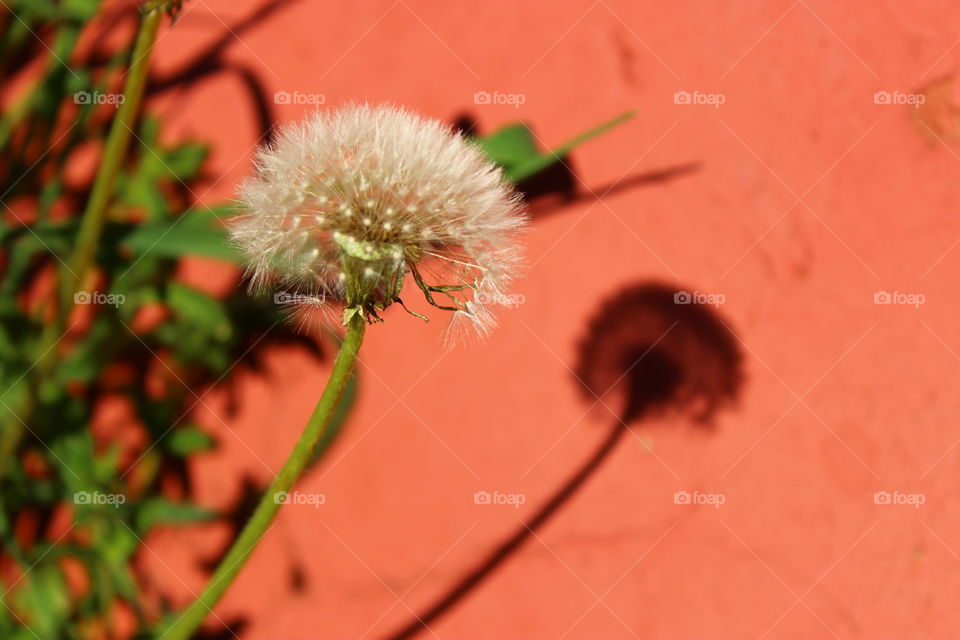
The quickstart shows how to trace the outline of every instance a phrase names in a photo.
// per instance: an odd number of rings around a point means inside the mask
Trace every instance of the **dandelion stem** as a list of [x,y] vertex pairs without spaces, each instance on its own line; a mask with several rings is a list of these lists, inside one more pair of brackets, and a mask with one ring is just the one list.
[[191,637],[207,615],[222,597],[241,570],[253,550],[268,530],[281,505],[276,496],[281,492],[288,492],[300,476],[309,462],[316,447],[323,437],[350,378],[365,331],[365,322],[360,314],[352,316],[326,386],[305,428],[279,473],[259,502],[251,518],[217,568],[203,592],[179,618],[159,637],[163,640],[186,640]]

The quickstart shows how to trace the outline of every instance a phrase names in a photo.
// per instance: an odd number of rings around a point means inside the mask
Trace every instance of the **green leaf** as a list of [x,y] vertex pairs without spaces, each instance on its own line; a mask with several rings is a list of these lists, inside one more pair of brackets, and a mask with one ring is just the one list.
[[65,0],[61,4],[61,10],[64,15],[78,21],[83,21],[93,17],[99,8],[100,0]]
[[36,636],[45,640],[57,638],[60,627],[66,621],[70,611],[71,603],[66,581],[57,562],[43,562],[30,570],[25,579],[26,584],[17,591],[15,598],[19,608],[27,612],[29,626]]
[[58,364],[56,371],[56,378],[62,385],[71,382],[91,383],[99,376],[112,353],[111,347],[117,347],[119,342],[126,342],[133,337],[126,331],[118,335],[113,324],[102,321],[96,321],[91,326],[85,340],[63,358]]
[[146,210],[148,219],[152,220],[168,218],[169,214],[167,199],[157,180],[152,176],[144,176],[139,174],[121,184],[123,200],[131,207],[141,207]]
[[166,449],[175,455],[182,457],[186,457],[195,453],[212,449],[216,445],[213,438],[195,426],[189,425],[175,429],[165,440],[164,444]]
[[220,218],[229,214],[227,206],[201,211],[189,211],[175,219],[156,219],[139,226],[124,239],[123,246],[132,251],[135,256],[140,257],[147,254],[171,258],[187,255],[195,255],[221,259],[240,263],[240,254],[228,243],[227,234],[221,223]]
[[166,301],[174,313],[195,327],[200,329],[221,339],[229,338],[231,331],[230,319],[222,303],[201,291],[172,281],[168,286]]
[[111,609],[116,605],[115,599],[118,595],[130,603],[135,611],[140,612],[137,585],[129,567],[131,560],[141,540],[123,519],[117,517],[99,522],[98,535],[95,539],[93,547],[78,554],[86,566],[91,580],[91,596],[96,601],[97,609],[103,612],[109,617]]
[[97,485],[94,445],[92,438],[88,430],[79,430],[66,433],[60,433],[56,441],[51,443],[51,461],[63,470],[61,474],[67,489],[66,494],[71,497],[78,491],[92,491]]
[[200,168],[208,153],[208,148],[204,145],[193,143],[187,143],[179,146],[162,154],[164,167],[170,176],[179,180],[190,180],[198,174]]
[[521,164],[532,160],[540,155],[531,130],[524,122],[506,126],[485,137],[479,138],[475,141],[486,154],[491,161],[507,169],[515,167]]
[[153,527],[162,524],[170,525],[189,524],[208,521],[215,518],[217,513],[190,503],[174,503],[162,498],[153,498],[139,505],[136,521],[136,529],[140,535],[144,535]]
[[35,259],[43,254],[50,254],[64,256],[68,254],[78,225],[74,223],[53,224],[42,222],[35,225],[7,228],[0,238],[4,250],[9,252],[3,275],[3,290],[6,295],[12,295],[35,270]]
[[171,320],[156,327],[150,334],[150,338],[169,348],[177,362],[196,371],[199,365],[208,371],[226,371],[232,362],[229,347],[235,337],[232,320],[223,302],[217,300],[198,290],[176,283],[170,283],[167,288],[165,301],[174,315]]
[[531,131],[527,125],[522,123],[507,126],[486,137],[479,138],[475,141],[487,154],[490,159],[503,168],[505,177],[516,183],[520,182],[546,169],[562,159],[578,146],[604,133],[634,117],[636,111],[629,111],[578,135],[546,153],[539,153]]
[[119,467],[118,465],[122,448],[119,443],[112,443],[104,454],[94,460],[94,469],[98,482],[105,486],[111,482],[116,475]]

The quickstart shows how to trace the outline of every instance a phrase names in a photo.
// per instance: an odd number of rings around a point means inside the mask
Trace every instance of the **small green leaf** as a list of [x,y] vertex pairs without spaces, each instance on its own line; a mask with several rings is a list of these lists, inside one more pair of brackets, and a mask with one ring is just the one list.
[[67,495],[71,496],[78,491],[90,491],[97,485],[94,444],[89,430],[77,430],[67,433],[61,433],[58,439],[50,444],[51,461],[62,470],[62,476],[67,489]]
[[166,151],[162,154],[164,167],[170,176],[179,180],[190,180],[196,176],[208,152],[207,146],[201,144],[187,143]]
[[71,602],[65,578],[58,564],[54,562],[44,562],[32,568],[27,575],[25,585],[17,593],[15,598],[19,607],[27,612],[29,626],[36,636],[42,638],[55,638],[60,627],[66,620],[71,607]]
[[49,254],[64,256],[68,254],[77,225],[72,223],[53,224],[42,222],[34,225],[6,228],[0,239],[4,250],[8,256],[8,261],[3,271],[3,290],[6,295],[11,295],[23,284],[24,280],[35,273],[35,259],[42,255]]
[[124,239],[123,245],[139,257],[146,254],[165,257],[179,257],[185,255],[195,255],[216,258],[236,262],[240,262],[240,254],[228,244],[226,231],[222,226],[220,218],[228,214],[227,206],[203,211],[189,211],[177,218],[153,220],[138,227]]
[[210,436],[196,427],[187,425],[176,429],[165,439],[165,448],[176,456],[185,457],[198,452],[213,449],[215,443],[214,439]]
[[72,20],[83,21],[92,18],[96,13],[100,4],[99,0],[65,0],[61,5],[61,10],[65,16],[69,16]]
[[524,122],[506,126],[487,136],[476,139],[476,142],[487,155],[491,161],[507,169],[512,168],[529,161],[539,156],[539,152],[531,130]]
[[571,139],[550,151],[527,161],[507,171],[507,177],[515,182],[519,182],[547,168],[567,155],[576,147],[602,134],[634,117],[636,111],[628,111]]
[[602,134],[632,118],[636,112],[628,111],[611,120],[578,135],[557,147],[545,153],[539,152],[532,133],[527,124],[519,123],[502,128],[490,135],[474,140],[491,160],[503,168],[505,177],[513,182],[518,183],[546,169],[562,159],[578,146]]
[[107,322],[99,321],[92,324],[85,341],[79,344],[76,348],[61,359],[56,370],[56,378],[62,384],[75,381],[87,384],[93,382],[102,371],[113,351],[107,347],[116,347],[120,342],[125,341],[132,336],[115,333],[113,324]]
[[172,281],[168,286],[166,301],[175,314],[194,326],[223,340],[230,335],[231,328],[230,319],[222,303],[199,290]]
[[139,505],[136,521],[136,528],[141,536],[159,524],[172,525],[189,524],[208,521],[216,517],[216,512],[188,503],[174,503],[162,498],[153,498]]

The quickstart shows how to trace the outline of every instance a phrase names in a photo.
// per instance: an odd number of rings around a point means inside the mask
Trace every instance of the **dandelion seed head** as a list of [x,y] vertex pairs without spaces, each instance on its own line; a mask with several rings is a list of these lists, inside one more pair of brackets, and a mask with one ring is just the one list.
[[281,129],[275,142],[258,150],[255,175],[242,185],[239,196],[245,212],[230,226],[233,240],[248,256],[252,287],[280,286],[325,304],[338,301],[372,319],[397,299],[405,275],[410,274],[430,304],[454,312],[453,325],[472,324],[481,335],[487,333],[497,322],[484,300],[498,300],[488,292],[504,292],[518,271],[520,254],[516,233],[526,221],[519,195],[475,145],[440,123],[393,106],[349,105],[336,110],[315,113],[304,122]]

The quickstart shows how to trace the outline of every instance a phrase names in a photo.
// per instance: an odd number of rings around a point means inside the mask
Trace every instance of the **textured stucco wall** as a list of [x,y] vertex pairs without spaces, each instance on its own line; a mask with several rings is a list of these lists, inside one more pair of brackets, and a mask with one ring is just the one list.
[[[292,4],[237,36],[226,57],[255,71],[267,90],[324,94],[327,107],[350,100],[393,101],[447,121],[466,111],[486,130],[517,119],[528,120],[547,145],[625,110],[640,109],[638,118],[573,154],[582,193],[625,181],[599,202],[588,197],[537,218],[526,238],[531,270],[519,287],[526,299],[484,346],[444,352],[437,341],[442,322],[426,325],[396,310],[371,331],[363,352],[361,399],[345,434],[322,467],[304,479],[299,490],[326,494],[326,505],[287,507],[217,612],[220,618],[249,617],[243,638],[381,638],[421,610],[532,512],[605,437],[608,414],[589,409],[573,379],[577,345],[600,302],[623,286],[649,280],[726,297],[717,313],[742,342],[745,380],[737,408],[719,412],[711,431],[676,416],[642,423],[567,505],[475,593],[430,627],[439,638],[955,637],[959,631],[960,535],[957,432],[960,331],[957,288],[960,145],[955,144],[952,84],[945,80],[919,115],[908,106],[875,104],[875,91],[913,93],[957,70],[960,7],[950,2],[633,2],[625,0],[461,3],[399,0]],[[225,398],[214,391],[198,414],[222,446],[195,465],[199,501],[221,507],[236,499],[244,472],[265,483],[279,467],[324,382],[325,368],[296,353],[272,353],[270,378],[245,377],[240,416],[225,418]],[[219,75],[182,94],[161,97],[150,107],[168,116],[170,137],[198,136],[215,142],[209,203],[227,198],[246,171],[258,133],[253,111],[237,76]],[[170,70],[259,3],[190,0],[180,21],[158,44],[157,67]],[[188,530],[155,538],[145,562],[184,599],[203,583],[196,559],[223,540]],[[523,493],[523,508],[474,505],[472,495],[481,489]],[[523,94],[522,107],[474,105],[473,94],[481,90]],[[676,505],[672,495],[682,490],[724,495],[722,507]],[[922,306],[873,304],[878,290],[924,294]],[[874,504],[875,491],[924,495],[922,507]],[[677,90],[724,96],[720,107],[674,103]],[[630,183],[631,177],[691,163],[696,169],[663,181]],[[201,265],[189,277],[212,283],[225,275],[217,265]],[[279,121],[299,119],[307,105],[277,105]],[[290,588],[293,567],[302,572],[302,590]]]

